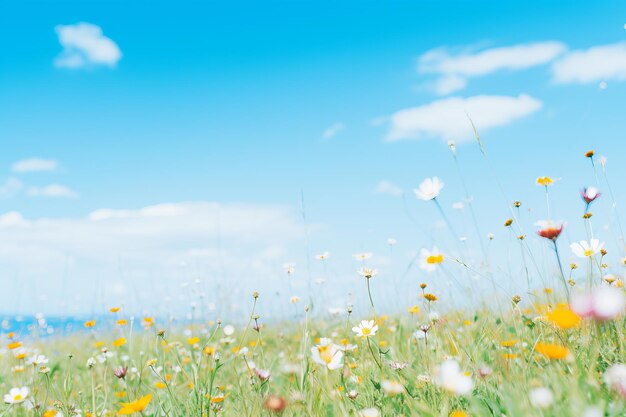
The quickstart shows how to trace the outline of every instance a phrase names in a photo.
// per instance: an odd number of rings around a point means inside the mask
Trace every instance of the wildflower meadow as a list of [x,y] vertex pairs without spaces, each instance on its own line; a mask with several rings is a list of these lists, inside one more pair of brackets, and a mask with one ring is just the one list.
[[[530,229],[519,220],[523,201],[510,201],[510,217],[501,219],[500,227],[511,232],[501,238],[517,242],[530,274],[539,277],[520,292],[510,294],[485,257],[472,264],[463,257],[475,248],[424,248],[415,253],[416,270],[410,275],[413,303],[378,306],[380,296],[370,284],[382,279],[377,268],[369,267],[376,254],[369,252],[355,253],[354,285],[365,287],[367,313],[357,315],[349,303],[330,315],[315,309],[316,300],[295,295],[275,299],[257,291],[248,293],[246,315],[225,323],[218,317],[176,323],[166,317],[128,315],[125,306],[113,305],[69,331],[47,337],[45,316],[18,331],[11,330],[16,320],[6,319],[3,324],[0,375],[0,386],[5,393],[1,416],[102,416],[125,415],[166,416],[473,416],[622,416],[626,414],[625,298],[622,275],[626,262],[623,253],[610,253],[605,247],[605,233],[595,232],[593,210],[596,200],[612,200],[608,176],[607,159],[589,151],[579,157],[587,160],[590,181],[598,186],[581,187],[579,199],[581,217],[566,221],[536,218]],[[435,177],[418,182],[412,196],[417,204],[432,204],[448,228],[452,227],[438,199],[446,190],[443,179]],[[478,274],[494,285],[464,308],[451,301],[451,294],[464,288],[459,282]],[[263,310],[276,301],[293,307],[298,312],[294,317],[266,322]],[[556,177],[536,177],[536,192],[545,194],[546,212],[559,202],[549,200],[551,190],[560,185]],[[526,244],[531,238],[552,251],[551,261],[541,266],[533,265],[537,245]],[[586,232],[567,246],[562,240],[565,230],[577,221]],[[441,286],[441,268],[457,275],[453,286]],[[286,280],[295,279],[297,265],[285,264]],[[316,262],[328,262],[332,254],[325,252],[316,256]],[[619,211],[615,210],[612,225],[619,230]],[[482,234],[486,244],[496,240],[493,233]],[[506,277],[525,283],[526,277],[519,274]],[[457,148],[452,141],[449,146],[452,157],[457,158]],[[623,247],[623,236],[617,232],[618,245]]]
[[626,41],[626,0],[565,1],[519,0],[0,0],[0,417],[626,417]]

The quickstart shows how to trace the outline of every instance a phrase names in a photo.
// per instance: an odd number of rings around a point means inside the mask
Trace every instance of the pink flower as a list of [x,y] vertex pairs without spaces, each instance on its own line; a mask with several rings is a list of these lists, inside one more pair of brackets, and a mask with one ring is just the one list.
[[583,189],[580,193],[581,196],[586,203],[589,204],[599,197],[601,196],[601,194],[597,188],[593,187],[588,187]]
[[575,313],[582,317],[589,317],[601,321],[613,319],[617,316],[622,313],[626,305],[626,301],[622,290],[603,285],[595,289],[592,294],[578,294],[572,299],[571,308]]

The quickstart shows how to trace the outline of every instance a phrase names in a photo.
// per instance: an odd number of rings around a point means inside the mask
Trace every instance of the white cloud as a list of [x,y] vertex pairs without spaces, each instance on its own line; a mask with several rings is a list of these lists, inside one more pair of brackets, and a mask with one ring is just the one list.
[[105,36],[99,26],[88,23],[82,22],[74,25],[59,25],[54,28],[56,32],[59,40],[64,49],[57,57],[54,62],[55,66],[73,69],[100,65],[114,67],[122,56],[121,52],[117,44],[111,39]]
[[23,184],[20,180],[16,178],[10,177],[3,183],[5,184],[0,184],[0,198],[12,197],[16,194],[23,188]]
[[34,157],[17,161],[11,165],[11,171],[18,173],[22,173],[44,171],[54,171],[58,169],[58,161],[51,159],[46,159]]
[[553,75],[553,80],[558,83],[578,83],[583,84],[611,80],[626,80],[626,41],[614,44],[595,46],[585,50],[577,50],[569,53],[559,60],[554,63],[552,67]]
[[66,186],[57,184],[51,184],[46,186],[40,187],[30,187],[27,192],[29,196],[38,197],[55,197],[72,198],[76,198],[78,194]]
[[346,126],[342,123],[338,122],[333,124],[329,127],[323,132],[322,137],[324,139],[329,139],[333,137],[343,130],[344,130]]
[[446,48],[438,48],[425,53],[418,60],[418,72],[423,73],[431,73],[441,76],[432,87],[437,94],[444,95],[465,88],[468,78],[483,76],[502,70],[521,70],[548,63],[556,58],[566,50],[566,46],[560,42],[548,41],[487,49],[477,52],[466,52],[455,55],[451,54]]
[[516,97],[482,95],[465,98],[455,97],[438,100],[422,106],[400,110],[390,117],[390,129],[386,136],[386,140],[393,141],[403,139],[416,139],[430,137],[439,137],[445,140],[463,141],[473,138],[473,132],[468,117],[469,116],[480,131],[495,127],[506,125],[516,120],[532,114],[542,107],[542,102],[528,95],[523,94]]
[[[139,209],[99,209],[84,217],[55,219],[28,219],[15,211],[0,215],[0,276],[20,274],[14,288],[30,288],[21,299],[21,307],[33,312],[38,295],[46,295],[56,302],[45,305],[48,310],[64,311],[73,308],[91,311],[92,294],[100,287],[103,306],[124,304],[132,309],[155,308],[185,310],[189,307],[188,296],[176,301],[175,305],[161,306],[166,298],[180,295],[180,283],[202,279],[211,290],[206,299],[219,301],[219,296],[232,301],[250,294],[254,290],[265,291],[283,277],[281,266],[285,258],[293,259],[306,252],[303,242],[305,231],[297,210],[283,206],[188,202],[184,203],[160,204]],[[10,309],[15,306],[18,295],[10,283],[0,295],[0,304]],[[315,232],[320,227],[309,223],[309,230]],[[218,294],[217,287],[227,292]]]
[[386,180],[382,180],[378,182],[375,188],[375,192],[395,196],[402,196],[403,192],[402,188],[391,182]]

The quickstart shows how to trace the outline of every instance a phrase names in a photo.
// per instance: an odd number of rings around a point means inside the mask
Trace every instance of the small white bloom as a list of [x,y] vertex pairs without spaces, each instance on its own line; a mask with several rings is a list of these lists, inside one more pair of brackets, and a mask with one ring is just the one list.
[[571,243],[570,247],[573,253],[577,256],[581,258],[593,257],[595,255],[600,252],[604,245],[604,243],[600,243],[598,239],[592,239],[588,242],[583,240],[578,243]]
[[27,359],[26,362],[27,364],[31,364],[35,366],[46,364],[49,362],[45,355],[34,355],[33,356]]
[[233,334],[234,334],[235,329],[234,328],[232,325],[227,325],[223,327],[223,332],[226,336],[230,336]]
[[326,251],[321,254],[319,254],[315,256],[317,260],[325,260],[329,258],[330,257],[330,253],[327,251]]
[[363,253],[358,253],[353,255],[353,258],[359,261],[363,261],[371,258],[374,255],[370,252],[365,252]]
[[359,411],[359,417],[379,417],[380,415],[380,413],[378,409],[374,408],[369,408]]
[[553,392],[549,389],[544,387],[534,388],[534,389],[530,390],[529,394],[529,398],[530,402],[534,407],[539,408],[547,408],[553,403],[554,399]]
[[373,268],[361,267],[357,272],[363,277],[368,279],[372,278],[378,274],[378,270]]
[[420,257],[418,261],[418,264],[421,269],[427,272],[432,272],[437,269],[437,265],[443,262],[444,257],[437,247],[433,247],[432,250],[425,249],[421,249],[420,253]]
[[449,392],[458,395],[468,395],[472,390],[474,385],[471,376],[461,371],[459,364],[454,359],[449,359],[442,363],[435,371],[434,382]]
[[391,396],[401,394],[405,392],[405,389],[403,385],[396,381],[393,381],[386,380],[382,381],[381,386],[386,395]]
[[437,177],[433,177],[431,178],[427,178],[420,184],[418,188],[413,190],[415,195],[419,199],[427,201],[435,199],[440,193],[445,184]]
[[397,240],[394,238],[388,238],[387,241],[388,245],[392,246],[397,244]]
[[605,371],[604,378],[606,385],[611,389],[618,392],[623,396],[626,397],[626,365],[622,364],[614,364]]
[[330,370],[340,369],[343,365],[343,353],[337,345],[333,344],[331,340],[327,338],[321,338],[319,344],[311,348],[312,360],[316,363],[326,366]]
[[15,387],[10,389],[9,393],[4,395],[4,402],[7,404],[16,404],[23,403],[26,399],[30,392],[28,387]]
[[363,320],[359,325],[352,328],[353,332],[355,332],[358,337],[370,337],[376,334],[378,327],[373,320]]

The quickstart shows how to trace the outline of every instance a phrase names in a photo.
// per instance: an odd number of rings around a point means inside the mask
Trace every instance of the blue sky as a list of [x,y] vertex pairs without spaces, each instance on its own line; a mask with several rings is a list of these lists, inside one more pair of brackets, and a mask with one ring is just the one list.
[[[451,112],[465,107],[479,127],[499,176],[511,198],[528,201],[529,220],[545,217],[542,192],[533,182],[540,174],[563,178],[553,190],[559,218],[574,219],[581,213],[578,189],[595,181],[583,153],[591,148],[608,157],[608,169],[619,198],[619,179],[626,175],[623,112],[626,94],[626,6],[620,1],[484,2],[401,1],[388,4],[377,2],[226,2],[20,1],[2,5],[0,84],[1,99],[0,213],[15,212],[38,233],[14,232],[15,223],[5,227],[17,236],[4,242],[11,255],[2,272],[17,282],[15,292],[31,286],[47,297],[58,298],[59,281],[81,293],[77,307],[99,290],[109,299],[132,291],[122,284],[132,274],[134,282],[188,280],[200,275],[209,289],[215,282],[242,274],[241,265],[217,273],[218,253],[190,273],[173,267],[151,269],[150,251],[141,239],[133,243],[147,252],[134,258],[132,245],[116,253],[117,239],[126,241],[124,224],[101,259],[82,249],[92,243],[87,237],[60,239],[55,235],[92,236],[83,226],[90,213],[103,208],[130,210],[166,203],[204,202],[221,204],[224,214],[238,207],[247,220],[266,209],[271,220],[251,236],[234,236],[226,245],[243,248],[229,254],[268,278],[281,273],[281,263],[293,260],[304,269],[308,258],[327,249],[337,256],[335,268],[342,295],[350,288],[351,253],[367,250],[387,255],[386,237],[399,239],[398,270],[405,267],[411,252],[434,243],[424,233],[438,218],[432,207],[416,201],[411,192],[426,176],[438,175],[447,183],[441,204],[454,215],[450,206],[464,197],[446,141],[454,137],[484,235],[499,228],[508,211],[508,201],[501,196],[474,141],[463,141],[467,122]],[[187,251],[219,247],[221,233],[193,234],[166,233],[149,225],[146,237],[164,236],[159,254],[167,253],[172,264],[188,264]],[[63,43],[60,36],[85,21],[102,31],[86,49]],[[375,191],[382,180],[406,192],[408,210],[424,224],[416,227],[407,216],[402,198]],[[12,172],[13,163],[33,158],[57,162],[53,169]],[[31,310],[34,302],[21,294],[12,309]],[[452,91],[435,91],[438,80],[453,81]],[[322,273],[318,266],[310,266],[303,281]],[[427,70],[424,56],[436,49],[434,64]],[[268,291],[282,285],[281,278],[269,278]],[[300,210],[302,195],[308,224],[304,230]],[[481,95],[492,100],[479,106],[470,100]],[[393,117],[410,108],[406,124]],[[51,219],[53,233],[41,225],[41,218]],[[41,259],[42,271],[27,264],[34,259]],[[242,287],[247,291],[258,285],[251,279]],[[462,229],[462,215],[452,219]],[[445,121],[431,125],[442,113]]]

